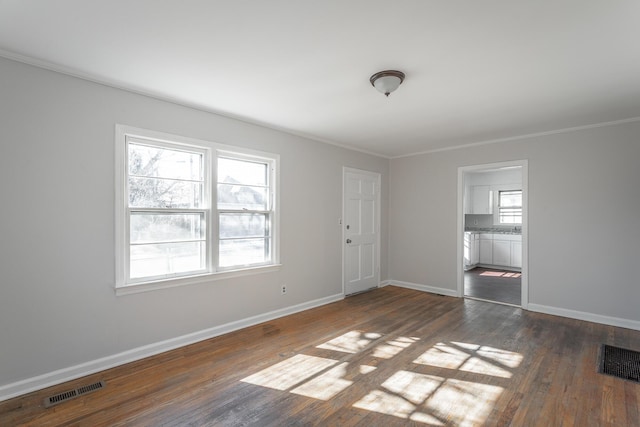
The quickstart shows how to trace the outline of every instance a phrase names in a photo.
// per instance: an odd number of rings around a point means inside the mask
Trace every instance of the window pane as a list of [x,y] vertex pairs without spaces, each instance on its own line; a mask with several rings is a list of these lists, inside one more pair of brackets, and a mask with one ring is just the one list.
[[130,239],[131,243],[153,243],[182,240],[203,240],[205,237],[205,217],[203,213],[166,214],[156,213],[146,213],[132,212],[130,220]]
[[237,185],[218,184],[218,209],[235,209],[240,210],[244,209],[253,210],[268,210],[267,200],[268,188]]
[[500,201],[499,205],[502,207],[522,207],[522,191],[502,191],[499,193],[500,197]]
[[522,208],[504,208],[500,207],[500,223],[509,224],[520,224],[522,221]]
[[203,185],[201,182],[179,181],[154,178],[143,178],[129,177],[129,207],[154,208],[200,208],[203,195]]
[[267,214],[243,214],[221,213],[219,219],[219,232],[220,238],[256,237],[263,237],[267,235]]
[[269,239],[262,238],[260,239],[221,240],[219,243],[219,263],[220,267],[242,266],[254,264],[261,264],[270,261],[269,246]]
[[500,221],[501,224],[521,224],[522,220],[520,216],[501,216]]
[[142,245],[135,245],[130,247],[130,278],[137,278],[150,277],[191,272],[203,270],[206,268],[205,255],[206,257],[206,246],[204,242],[188,242],[186,243],[166,243]]
[[129,143],[129,174],[150,177],[157,177],[187,180],[202,180],[203,156],[202,154],[169,149],[160,147],[152,147],[133,143]]
[[218,158],[218,183],[239,184],[265,186],[267,185],[267,172],[268,174],[267,164],[241,160],[224,158]]

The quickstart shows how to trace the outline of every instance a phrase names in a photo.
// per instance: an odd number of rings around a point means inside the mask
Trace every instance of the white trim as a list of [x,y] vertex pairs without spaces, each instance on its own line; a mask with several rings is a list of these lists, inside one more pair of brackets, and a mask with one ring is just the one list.
[[345,234],[346,208],[345,198],[346,194],[345,187],[345,179],[347,173],[360,174],[367,175],[375,178],[377,187],[376,202],[375,222],[377,238],[376,247],[376,263],[375,270],[376,268],[379,282],[380,278],[380,266],[381,244],[381,193],[382,191],[381,174],[378,172],[364,170],[346,166],[343,166],[342,179],[342,217],[340,222],[341,232],[342,276],[342,287],[343,295],[346,295],[345,272],[346,257],[345,248],[345,242],[346,238]]
[[282,266],[281,264],[269,265],[261,266],[203,274],[157,281],[138,283],[117,287],[114,289],[117,296],[127,295],[177,287],[228,279],[237,277],[268,273],[279,271]]
[[531,303],[528,307],[529,311],[569,318],[618,327],[626,328],[640,331],[640,321],[601,315],[592,313],[556,307]]
[[344,299],[344,295],[338,294],[329,296],[285,308],[250,317],[174,338],[143,346],[105,357],[58,370],[41,375],[0,386],[0,401],[5,400],[48,387],[138,360],[235,331],[251,326],[335,302]]
[[495,304],[504,305],[520,309],[522,308],[518,305],[499,301],[490,300],[476,297],[468,296],[464,297],[467,299]]
[[386,280],[379,283],[378,288],[387,287],[385,286],[392,285],[392,281],[388,280]]
[[459,296],[455,290],[427,285],[408,282],[399,281],[395,280],[389,280],[387,284],[394,286],[410,289],[446,296],[457,297]]
[[640,117],[633,117],[625,119],[603,122],[592,124],[559,129],[540,132],[514,136],[463,144],[447,147],[433,149],[407,154],[396,156],[391,156],[390,159],[395,159],[414,156],[461,149],[499,143],[506,142],[511,142],[526,139],[537,138],[545,136],[560,134],[597,128],[620,125],[621,124],[632,123],[640,121]]
[[457,287],[456,296],[463,297],[464,293],[464,258],[463,249],[464,227],[464,174],[471,172],[489,169],[497,169],[517,166],[521,166],[522,184],[522,222],[521,226],[522,244],[521,289],[521,307],[528,310],[528,297],[529,293],[528,284],[528,187],[528,160],[524,159],[469,166],[462,166],[458,168],[457,203],[457,241],[456,245],[457,249],[456,259],[457,267]]

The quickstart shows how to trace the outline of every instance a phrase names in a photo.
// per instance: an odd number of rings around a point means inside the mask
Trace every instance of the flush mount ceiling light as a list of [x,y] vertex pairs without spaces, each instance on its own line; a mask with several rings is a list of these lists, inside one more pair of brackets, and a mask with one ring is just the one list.
[[370,77],[370,81],[373,86],[380,92],[384,94],[388,97],[390,93],[396,90],[404,80],[405,76],[404,72],[393,70],[384,70],[386,71],[381,71],[374,74]]

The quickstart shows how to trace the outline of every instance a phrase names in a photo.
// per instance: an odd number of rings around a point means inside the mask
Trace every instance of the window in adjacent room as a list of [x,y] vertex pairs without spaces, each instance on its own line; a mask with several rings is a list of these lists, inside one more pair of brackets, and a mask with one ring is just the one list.
[[157,283],[175,285],[177,281],[224,273],[275,265],[277,260],[275,231],[277,227],[275,195],[277,156],[175,136],[119,126],[117,134],[117,198],[119,206],[116,212],[117,246],[117,287]]
[[522,224],[522,190],[510,190],[508,191],[499,191],[498,196],[499,222],[501,224]]

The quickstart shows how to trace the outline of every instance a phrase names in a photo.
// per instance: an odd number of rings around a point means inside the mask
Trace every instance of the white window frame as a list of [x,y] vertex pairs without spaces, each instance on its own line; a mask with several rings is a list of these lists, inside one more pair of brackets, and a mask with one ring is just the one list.
[[[208,236],[211,225],[211,182],[208,178],[210,174],[210,163],[211,150],[205,148],[182,143],[161,141],[125,135],[125,166],[124,171],[126,175],[125,179],[124,198],[125,202],[129,199],[127,180],[128,176],[128,147],[130,143],[198,154],[202,155],[202,168],[203,182],[202,205],[198,208],[131,208],[125,203],[125,243],[124,247],[125,255],[125,277],[129,277],[127,282],[130,286],[138,283],[151,282],[203,274],[211,270],[211,240]],[[131,215],[138,212],[155,213],[200,213],[204,215],[204,220],[206,233],[205,238],[205,263],[204,268],[190,272],[162,274],[155,276],[146,276],[142,278],[130,278],[130,268],[129,264],[131,244],[129,233]]]
[[[220,158],[266,164],[268,169],[267,184],[268,191],[267,210],[252,210],[244,209],[240,210],[234,209],[222,209],[217,206],[213,208],[216,224],[219,224],[219,218],[220,214],[229,213],[251,213],[266,214],[268,218],[267,226],[269,231],[269,250],[272,260],[274,255],[273,250],[275,240],[273,234],[275,227],[275,192],[273,188],[273,182],[275,174],[275,160],[263,157],[259,157],[231,151],[223,150],[217,150],[216,156],[216,160]],[[236,270],[240,268],[249,268],[272,264],[272,261],[259,264],[243,265],[239,265],[227,267],[219,267],[219,242],[222,240],[219,236],[219,229],[216,241],[218,247],[214,251],[215,263],[219,272],[225,271]],[[215,180],[216,185],[218,180]]]
[[[115,138],[116,163],[115,168],[115,242],[116,262],[115,289],[117,295],[122,295],[229,278],[233,277],[279,270],[279,194],[278,190],[279,178],[279,155],[159,132],[122,125],[116,125]],[[128,205],[128,140],[160,147],[181,149],[204,154],[205,187],[203,196],[204,206],[194,210],[200,212],[205,212],[206,232],[206,270],[178,275],[166,275],[136,279],[129,279],[129,222],[131,210]],[[217,156],[268,163],[269,167],[271,262],[224,268],[218,268],[218,242],[217,175]],[[184,209],[184,211],[194,211],[193,209]]]
[[[509,188],[505,188],[501,188],[495,191],[496,202],[495,200],[496,207],[495,205],[494,221],[496,225],[507,226],[522,226],[522,220],[517,223],[507,223],[501,222],[501,208],[502,210],[501,203],[500,194],[503,192],[517,192],[519,191],[522,195],[522,191],[523,192],[521,188]],[[522,205],[514,208],[519,208],[521,211],[520,215],[522,219],[522,212],[523,208]]]

